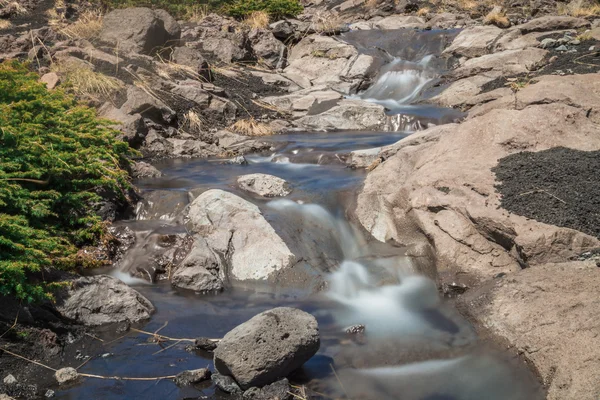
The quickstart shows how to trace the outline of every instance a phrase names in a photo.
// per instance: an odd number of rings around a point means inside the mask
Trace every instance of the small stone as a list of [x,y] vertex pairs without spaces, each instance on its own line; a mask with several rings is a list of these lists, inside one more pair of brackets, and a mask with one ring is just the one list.
[[254,387],[249,389],[244,392],[243,397],[244,400],[292,400],[291,388],[288,379],[285,378],[269,385],[267,385],[262,388]]
[[79,375],[75,369],[70,367],[66,367],[59,370],[55,372],[55,377],[59,384],[63,384],[67,383],[72,382],[78,379]]
[[51,90],[55,88],[60,82],[59,76],[55,73],[53,71],[42,76],[40,79],[41,82],[46,84],[47,88],[47,89]]
[[564,45],[562,45],[558,47],[557,46],[556,51],[565,52],[569,49]]
[[244,156],[241,155],[225,161],[224,164],[235,165],[248,165],[248,162]]
[[199,349],[206,351],[212,351],[216,349],[218,344],[218,342],[209,338],[204,337],[200,337],[196,339],[194,343],[196,348]]
[[45,394],[46,399],[47,398],[51,398],[54,397],[55,393],[53,390],[49,389],[48,389]]
[[107,358],[113,355],[112,354],[112,353],[106,353],[101,356],[103,358]]
[[203,368],[195,370],[184,371],[178,374],[175,379],[175,383],[179,386],[187,386],[201,382],[210,379],[211,375],[211,371],[207,368]]
[[12,385],[17,383],[17,379],[11,374],[10,374],[6,376],[3,381],[5,385]]
[[242,390],[232,377],[224,375],[217,373],[213,373],[211,377],[213,383],[222,391],[229,394],[233,394],[242,393]]
[[289,195],[292,191],[288,182],[278,177],[272,175],[256,173],[258,174],[252,174],[240,176],[237,180],[239,187],[244,190],[265,197],[283,197]]
[[365,325],[361,324],[357,324],[359,325],[355,325],[347,327],[344,331],[348,334],[356,335],[357,334],[364,334],[366,329]]
[[545,38],[547,39],[543,39],[540,44],[540,47],[545,49],[555,47],[557,40],[550,38]]
[[580,40],[576,39],[572,40],[569,43],[569,44],[574,45],[578,45],[582,42]]

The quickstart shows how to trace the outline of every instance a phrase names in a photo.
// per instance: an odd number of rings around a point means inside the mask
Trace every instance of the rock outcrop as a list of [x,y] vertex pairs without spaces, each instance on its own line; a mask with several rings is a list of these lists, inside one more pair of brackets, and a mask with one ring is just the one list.
[[88,277],[82,277],[72,282],[65,296],[60,298],[56,306],[58,311],[63,315],[85,325],[94,326],[120,322],[136,323],[149,319],[155,309],[151,303],[137,291],[115,278],[103,275]]
[[261,387],[272,383],[286,376],[303,365],[307,361],[320,349],[320,339],[318,325],[314,317],[300,310],[291,308],[282,307],[266,311],[256,316],[235,328],[224,336],[214,353],[215,368],[222,374],[232,376],[243,390],[253,387]]

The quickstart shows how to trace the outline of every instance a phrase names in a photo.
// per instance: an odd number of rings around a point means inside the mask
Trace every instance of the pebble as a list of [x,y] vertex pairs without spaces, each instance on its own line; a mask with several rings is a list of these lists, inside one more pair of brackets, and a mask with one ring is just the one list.
[[71,367],[67,367],[59,370],[55,372],[55,377],[59,384],[63,384],[71,382],[77,380],[79,375],[75,369]]
[[4,378],[3,383],[6,385],[12,385],[17,383],[17,380],[11,373]]
[[46,398],[50,398],[54,397],[55,393],[53,390],[50,389],[46,391],[45,396]]
[[558,47],[557,46],[556,51],[566,52],[569,49],[564,45],[562,45]]

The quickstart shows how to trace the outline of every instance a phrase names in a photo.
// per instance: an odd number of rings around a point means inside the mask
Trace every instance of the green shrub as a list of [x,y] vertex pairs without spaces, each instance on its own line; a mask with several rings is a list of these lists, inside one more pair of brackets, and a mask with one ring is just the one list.
[[303,11],[303,8],[297,0],[235,0],[233,4],[226,8],[228,14],[237,18],[243,18],[257,11],[263,11],[269,14],[272,20],[276,20],[287,17],[295,17]]
[[109,128],[110,122],[98,119],[94,110],[77,104],[73,98],[58,90],[48,91],[36,74],[29,73],[25,65],[13,61],[0,64],[0,295],[13,295],[28,302],[50,297],[49,286],[43,279],[43,271],[51,268],[68,269],[76,266],[78,246],[94,243],[100,239],[105,229],[104,223],[95,213],[94,206],[101,199],[97,192],[111,193],[124,199],[130,186],[127,173],[122,168],[127,162],[126,157],[132,153],[127,144],[116,139],[116,131]]

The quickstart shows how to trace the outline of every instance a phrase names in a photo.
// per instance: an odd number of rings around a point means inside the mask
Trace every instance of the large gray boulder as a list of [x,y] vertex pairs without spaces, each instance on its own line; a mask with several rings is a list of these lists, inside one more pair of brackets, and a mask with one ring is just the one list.
[[586,27],[590,27],[591,23],[585,19],[567,16],[542,16],[544,17],[537,18],[530,21],[517,27],[523,33],[559,30],[566,29],[576,29]]
[[241,176],[236,180],[240,188],[246,191],[254,193],[264,197],[281,197],[286,196],[291,193],[290,185],[285,180],[278,177],[266,174],[250,174]]
[[132,52],[146,54],[151,54],[166,45],[172,44],[179,40],[181,35],[181,30],[177,22],[165,10],[154,10],[147,8],[127,8],[114,10],[108,13],[103,20],[103,27],[100,35],[100,39],[105,42],[118,46],[120,52]]
[[189,229],[205,238],[210,248],[229,263],[229,272],[232,278],[239,280],[267,280],[271,274],[294,265],[297,260],[286,244],[266,220],[257,206],[233,194],[221,190],[213,189],[203,193],[191,203],[189,210]]
[[149,319],[155,308],[144,296],[118,279],[104,275],[82,277],[72,282],[65,297],[58,300],[57,310],[65,316],[88,326],[97,326],[111,323],[126,322],[135,323]]
[[283,67],[284,58],[286,49],[285,45],[275,37],[271,31],[264,29],[252,29],[249,34],[248,37],[250,41],[254,55],[258,61],[266,65],[271,68]]
[[265,386],[285,377],[295,370],[299,368],[319,350],[320,340],[318,325],[316,319],[311,315],[303,311],[292,308],[282,307],[266,311],[233,329],[221,340],[214,354],[215,367],[219,373],[233,377],[242,389]]
[[147,91],[137,86],[130,86],[127,91],[127,100],[121,107],[121,111],[126,114],[131,115],[141,114],[143,117],[151,119],[156,122],[170,124],[176,117],[176,112],[173,110],[161,100]]

